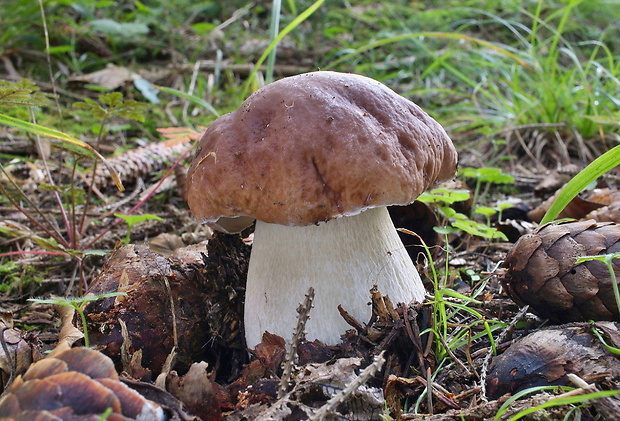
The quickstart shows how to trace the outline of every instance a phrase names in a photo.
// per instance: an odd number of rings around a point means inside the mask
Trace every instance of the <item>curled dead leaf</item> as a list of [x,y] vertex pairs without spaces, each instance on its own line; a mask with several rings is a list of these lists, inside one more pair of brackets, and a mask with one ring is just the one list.
[[55,305],[54,307],[61,320],[61,326],[58,341],[61,342],[66,342],[70,346],[80,339],[84,338],[83,332],[74,325],[75,309],[73,308],[61,305]]

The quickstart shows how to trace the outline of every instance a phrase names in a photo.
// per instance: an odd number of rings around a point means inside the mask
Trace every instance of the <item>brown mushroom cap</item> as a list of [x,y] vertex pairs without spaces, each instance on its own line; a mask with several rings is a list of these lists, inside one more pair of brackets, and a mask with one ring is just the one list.
[[434,183],[451,177],[456,170],[457,154],[451,141],[442,127],[419,107],[375,80],[359,75],[321,71],[285,78],[270,84],[251,95],[238,110],[220,117],[210,126],[201,139],[199,150],[188,175],[188,202],[195,216],[213,223],[221,217],[249,216],[265,222],[296,226],[303,226],[359,213],[367,208],[409,204]]

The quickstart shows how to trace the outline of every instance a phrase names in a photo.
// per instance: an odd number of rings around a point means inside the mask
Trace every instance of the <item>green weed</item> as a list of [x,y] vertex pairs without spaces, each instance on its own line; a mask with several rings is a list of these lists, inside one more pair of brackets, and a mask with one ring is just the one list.
[[576,196],[591,183],[607,172],[619,165],[620,165],[620,146],[616,146],[599,157],[592,162],[571,179],[562,189],[550,207],[545,214],[540,223],[542,225],[556,219],[559,214],[568,204]]
[[608,254],[592,256],[584,256],[577,258],[575,263],[578,264],[589,261],[598,261],[604,263],[608,271],[610,277],[611,283],[612,288],[618,311],[620,314],[620,292],[616,275],[613,263],[614,259],[620,258],[620,253],[610,253]]
[[[600,391],[570,396],[562,396],[550,399],[546,402],[537,406],[525,409],[510,417],[507,421],[515,421],[534,413],[542,409],[558,406],[581,404],[587,403],[595,399],[613,396],[620,394],[620,390],[610,390],[606,391]],[[516,393],[503,403],[494,417],[494,421],[500,421],[505,413],[509,410],[516,400],[523,398],[525,396],[547,390],[553,391],[559,388],[556,386],[542,386],[538,387],[533,387]],[[571,390],[574,388],[565,388]]]
[[[585,38],[573,22],[576,16],[586,21],[583,10],[588,2],[574,0],[562,3],[540,1],[532,14],[522,3],[516,2],[505,10],[498,4],[484,4],[489,9],[457,7],[448,10],[440,7],[421,11],[418,19],[429,17],[423,26],[400,13],[402,27],[380,32],[368,42],[350,48],[324,65],[324,69],[343,67],[349,64],[380,79],[389,78],[410,87],[406,93],[419,99],[458,131],[488,134],[502,130],[534,125],[543,132],[561,132],[566,142],[581,142],[594,136],[604,137],[605,130],[609,130],[609,116],[616,112],[620,89],[620,67],[608,42],[613,42],[608,31],[597,32],[597,38]],[[442,19],[453,27],[453,31],[421,30],[415,28],[433,28],[433,19]],[[408,62],[396,58],[407,55],[414,58]],[[487,33],[486,38],[470,33]],[[604,2],[592,2],[604,8]]]
[[127,232],[126,236],[123,241],[127,245],[130,241],[131,237],[131,233],[135,225],[142,222],[149,220],[157,220],[161,221],[163,219],[158,216],[150,214],[138,215],[133,215],[113,214],[118,218],[122,219],[128,226]]
[[44,278],[40,270],[30,265],[23,265],[11,260],[0,263],[0,293],[6,293],[12,290],[17,290],[22,291],[27,289],[29,285],[33,284],[38,285]]
[[[490,226],[490,221],[488,218],[486,223],[479,222],[470,218],[466,215],[457,211],[450,206],[457,202],[465,201],[469,199],[471,194],[466,190],[436,189],[422,193],[417,200],[426,203],[432,203],[436,204],[436,209],[443,218],[443,226],[435,227],[435,231],[445,236],[456,231],[461,231],[471,235],[492,240],[493,239],[499,239],[507,241],[506,235],[499,231],[494,227]],[[480,178],[477,181],[482,182]],[[483,208],[478,207],[479,210]]]
[[89,348],[90,344],[87,323],[84,311],[85,306],[89,303],[100,299],[121,296],[126,296],[127,294],[123,292],[112,292],[110,293],[102,294],[95,296],[71,297],[66,297],[64,298],[58,297],[47,299],[27,299],[31,302],[40,304],[57,305],[72,308],[77,312],[80,317],[84,339],[84,346]]
[[[86,192],[77,186],[77,175],[80,161],[94,159],[93,178],[98,162],[108,165],[104,158],[91,146],[69,134],[0,113],[0,123],[33,134],[40,151],[42,137],[60,140],[60,146],[72,156],[73,160],[69,163],[71,176],[67,184],[55,181],[51,164],[47,160],[44,153],[40,154],[47,181],[43,188],[50,192],[60,216],[60,222],[50,216],[49,209],[41,209],[13,180],[0,163],[0,169],[7,181],[0,183],[0,190],[10,202],[13,207],[24,215],[35,229],[40,230],[43,234],[26,233],[48,255],[66,256],[76,261],[82,286],[86,285],[83,270],[84,259],[91,255],[102,254],[100,250],[93,250],[90,243],[84,244],[82,238],[89,220],[87,216],[93,201],[92,179]],[[86,111],[100,122],[97,144],[105,133],[109,119],[116,116],[130,119],[141,120],[146,105],[132,100],[124,101],[120,93],[114,92],[99,96],[99,102],[87,99],[83,102],[76,103],[75,107]],[[0,86],[0,107],[20,105],[30,107],[40,105],[41,99],[35,86],[26,81],[12,84],[6,83]],[[16,236],[24,235],[23,230],[6,226],[3,233]],[[123,188],[121,181],[113,170],[108,167],[119,190]],[[27,251],[23,253],[34,253]]]

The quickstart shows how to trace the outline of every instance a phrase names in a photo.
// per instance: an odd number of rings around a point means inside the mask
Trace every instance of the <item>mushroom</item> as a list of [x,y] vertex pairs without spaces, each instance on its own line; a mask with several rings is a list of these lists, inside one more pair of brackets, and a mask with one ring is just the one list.
[[410,204],[436,181],[450,178],[456,170],[457,153],[449,137],[440,125],[416,105],[375,80],[358,75],[325,71],[318,71],[281,79],[255,92],[237,110],[218,118],[204,133],[188,174],[188,202],[193,214],[209,223],[221,226],[238,225],[235,221],[257,219],[248,271],[245,307],[245,332],[248,348],[258,345],[265,330],[286,338],[291,336],[296,322],[296,309],[310,286],[315,288],[314,309],[306,326],[308,340],[318,339],[327,344],[336,344],[348,326],[337,310],[339,304],[351,315],[362,322],[370,319],[369,290],[375,285],[395,302],[421,302],[426,292],[389,216],[386,206]]

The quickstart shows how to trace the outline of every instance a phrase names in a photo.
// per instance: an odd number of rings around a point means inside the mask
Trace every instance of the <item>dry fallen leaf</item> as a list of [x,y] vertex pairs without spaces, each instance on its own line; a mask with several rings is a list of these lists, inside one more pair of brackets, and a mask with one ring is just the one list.
[[180,378],[177,373],[173,371],[168,374],[166,381],[168,391],[174,396],[183,402],[188,412],[199,417],[204,421],[216,421],[221,419],[221,412],[217,396],[216,388],[207,373],[208,365],[205,361],[192,364],[187,374]]
[[74,76],[68,79],[68,82],[91,84],[100,86],[111,90],[116,89],[128,83],[133,83],[134,78],[139,77],[139,75],[125,67],[108,64],[104,69],[84,75]]
[[60,317],[61,321],[61,326],[58,340],[60,344],[62,342],[66,342],[70,346],[76,342],[84,337],[83,333],[80,329],[76,328],[73,322],[75,314],[75,309],[73,308],[61,305],[55,305],[54,307]]
[[11,327],[8,327],[4,321],[0,321],[0,332],[2,332],[5,345],[8,353],[5,352],[4,346],[0,347],[0,386],[6,385],[14,380],[16,375],[23,374],[33,361],[33,351],[30,345],[23,339],[20,331]]

